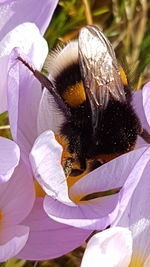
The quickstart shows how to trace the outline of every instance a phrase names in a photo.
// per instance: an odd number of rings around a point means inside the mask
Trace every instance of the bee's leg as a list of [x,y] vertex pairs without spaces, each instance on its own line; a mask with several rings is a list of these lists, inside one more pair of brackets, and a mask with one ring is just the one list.
[[150,143],[150,135],[146,129],[143,129],[142,133],[140,135],[144,140],[145,142]]
[[64,166],[63,166],[66,177],[67,177],[71,174],[72,170],[72,165],[74,161],[74,159],[70,157],[68,157],[65,162]]

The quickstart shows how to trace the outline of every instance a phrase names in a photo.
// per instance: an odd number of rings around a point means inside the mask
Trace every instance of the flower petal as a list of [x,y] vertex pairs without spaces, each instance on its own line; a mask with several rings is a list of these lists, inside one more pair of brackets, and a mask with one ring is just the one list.
[[13,173],[15,168],[18,164],[20,159],[20,151],[18,146],[12,141],[8,139],[1,137],[0,138],[0,184],[4,182],[7,182],[10,178],[12,174]]
[[[138,116],[142,125],[142,128],[146,129],[149,133],[150,131],[150,125],[148,123],[145,112],[145,108],[143,104],[144,104],[143,101],[143,93],[144,91],[142,90],[138,90],[140,91],[135,91],[133,97],[133,105]],[[146,144],[146,143],[143,138],[142,138],[139,136],[138,135],[137,148],[141,146]],[[148,86],[146,84],[145,91],[147,91]]]
[[142,92],[143,94],[143,105],[146,118],[147,121],[149,126],[149,131],[150,129],[150,82],[148,82],[143,88]]
[[143,265],[145,263],[144,262],[149,255],[150,253],[150,245],[149,238],[148,238],[150,234],[150,204],[149,206],[150,200],[150,181],[149,177],[150,171],[150,163],[148,163],[144,170],[142,177],[129,203],[127,208],[118,224],[118,225],[122,226],[127,227],[132,231],[133,239],[133,262],[136,259],[137,262],[142,262]]
[[[149,146],[147,146],[136,150],[119,157],[97,169],[81,179],[73,186],[87,193],[101,192],[115,188],[121,188],[120,192],[116,193],[115,194],[86,201],[81,201],[75,206],[63,203],[57,200],[57,196],[53,197],[46,196],[44,202],[44,208],[48,215],[53,219],[59,222],[74,226],[75,227],[80,227],[86,229],[100,230],[105,228],[113,222],[116,218],[120,218],[126,207],[143,173],[143,171],[150,157],[150,150]],[[79,193],[80,196],[80,190]]]
[[28,1],[22,0],[17,1],[13,0],[1,0],[0,3],[0,23],[1,27],[0,34],[0,39],[2,39],[4,35],[18,25],[25,22],[33,22],[37,25],[43,35],[48,26],[52,17],[54,11],[58,2],[58,0],[45,0],[43,5],[43,1],[41,0],[35,1],[37,0],[26,0]]
[[96,234],[92,237],[88,243],[82,260],[81,267],[90,267],[92,266],[97,267],[101,266],[114,267],[128,267],[129,265],[132,253],[132,240],[131,231],[125,228],[119,227],[114,227],[116,228],[111,228],[104,231]]
[[67,202],[67,203],[71,204],[71,202],[68,196],[68,189],[65,175],[63,169],[61,165],[61,160],[62,148],[58,143],[56,140],[52,131],[47,131],[43,133],[36,139],[36,140],[30,154],[30,159],[34,175],[45,192],[49,195],[53,196],[53,197],[58,199],[63,202]]
[[0,97],[1,101],[0,112],[1,113],[7,110],[7,95],[6,91],[7,85],[7,75],[8,57],[14,47],[20,47],[23,53],[27,54],[33,62],[36,68],[39,69],[41,68],[46,57],[48,52],[48,48],[46,42],[42,37],[38,29],[34,24],[30,23],[25,23],[23,24],[18,26],[6,35],[2,41],[0,43]]
[[114,188],[122,188],[119,192],[115,194],[86,201],[81,200],[75,203],[70,200],[68,194],[68,190],[64,173],[61,164],[61,154],[62,150],[60,146],[56,141],[52,132],[48,131],[40,135],[35,142],[35,143],[30,155],[30,159],[34,174],[40,184],[48,195],[44,201],[44,209],[51,218],[61,223],[64,223],[76,227],[87,229],[99,230],[103,229],[112,223],[115,219],[119,211],[120,216],[126,207],[132,194],[138,183],[143,171],[145,165],[149,159],[149,154],[147,155],[148,146],[136,150],[121,156],[106,164],[85,176],[73,185],[70,195],[74,195],[74,200],[77,194],[79,200],[89,194],[111,190]]
[[32,208],[35,199],[34,192],[34,187],[32,177],[30,171],[26,167],[23,161],[21,161],[19,165],[16,168],[11,178],[8,182],[1,184],[0,189],[0,208],[2,211],[3,220],[3,224],[6,226],[19,223],[28,215]]
[[12,49],[16,47],[19,47],[23,53],[28,55],[30,59],[34,64],[37,69],[41,69],[41,68],[46,57],[48,52],[48,49],[47,44],[44,38],[42,37],[40,32],[36,25],[32,23],[27,22],[18,26],[8,33],[6,35],[1,41],[0,44],[0,56],[3,57],[9,55]]
[[16,256],[16,255],[24,246],[28,238],[29,232],[29,227],[21,225],[12,225],[14,226],[10,226],[1,230],[0,239],[0,262],[3,262],[11,258]]
[[[140,148],[130,152],[118,157],[111,161],[103,165],[92,172],[86,175],[86,180],[85,178],[81,179],[71,187],[70,192],[71,196],[73,197],[78,194],[81,197],[85,195],[91,194],[100,190],[101,192],[109,190],[114,188],[118,188],[123,187],[132,171],[137,163],[148,148],[150,146],[144,146]],[[136,177],[132,178],[137,181]]]
[[[21,151],[24,152],[24,157],[27,157],[28,161],[28,154],[31,149],[33,143],[37,136],[37,115],[39,103],[42,94],[41,89],[41,85],[28,69],[20,62],[15,59],[19,56],[25,57],[23,54],[20,54],[20,50],[14,49],[12,52],[9,64],[10,70],[9,69],[8,86],[8,108],[10,124],[13,137],[20,147]],[[26,57],[25,59],[27,62],[28,58]]]
[[91,233],[91,231],[86,231],[64,225],[65,224],[60,224],[54,221],[47,216],[43,209],[43,199],[36,199],[34,207],[28,218],[27,217],[23,224],[29,225],[30,229],[30,235],[25,247],[23,249],[17,256],[17,258],[21,258],[31,260],[42,260],[55,258],[63,255],[79,246],[83,243]]
[[[120,208],[120,210],[115,222],[114,221],[114,225],[116,225],[118,221],[119,221],[126,209],[128,205],[130,199],[130,197],[132,202],[134,191],[138,189],[136,188],[139,188],[139,185],[144,178],[144,181],[147,174],[146,171],[149,165],[150,159],[150,146],[148,145],[144,147],[147,148],[146,149],[137,161],[133,170],[129,175],[130,179],[125,183],[125,187],[120,191],[121,195]],[[142,153],[143,147],[142,150],[140,149],[134,151],[136,151],[140,150]],[[132,183],[134,183],[135,187],[133,185]],[[133,188],[131,187],[133,186]],[[124,192],[123,190],[124,188]],[[132,195],[132,199],[131,197]],[[128,198],[128,202],[127,200]],[[138,196],[139,198],[139,195]],[[137,205],[137,202],[136,203]]]

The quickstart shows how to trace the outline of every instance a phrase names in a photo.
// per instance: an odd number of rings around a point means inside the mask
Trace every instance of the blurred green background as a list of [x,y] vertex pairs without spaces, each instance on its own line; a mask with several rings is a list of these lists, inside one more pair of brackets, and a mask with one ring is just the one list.
[[[52,21],[44,37],[47,39],[50,51],[59,43],[65,43],[72,39],[77,38],[80,28],[88,24],[94,24],[99,26],[100,28],[110,40],[116,52],[117,57],[123,64],[127,71],[133,87],[136,90],[141,88],[143,84],[150,80],[150,22],[150,0],[100,0],[88,0],[90,1],[82,0],[65,0],[59,2],[58,6],[54,14]],[[0,264],[0,266],[11,267],[15,266],[20,267],[22,266],[27,267],[44,267],[48,266],[52,267],[76,267],[80,266],[80,263],[84,249],[81,247],[69,254],[55,260],[39,262],[19,261],[13,258],[4,264]],[[8,138],[12,138],[10,133],[7,113],[0,114],[0,135]]]

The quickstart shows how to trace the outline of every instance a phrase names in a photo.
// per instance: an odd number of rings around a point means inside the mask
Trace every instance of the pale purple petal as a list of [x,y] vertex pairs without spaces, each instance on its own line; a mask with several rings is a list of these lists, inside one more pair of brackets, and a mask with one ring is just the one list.
[[32,23],[27,22],[20,25],[19,25],[11,31],[7,33],[5,37],[0,41],[0,56],[3,57],[9,55],[12,49],[16,47],[19,47],[23,53],[28,55],[30,59],[34,64],[37,69],[41,68],[46,57],[48,52],[48,47],[46,42],[44,38],[42,37],[40,32],[36,25]]
[[[139,188],[139,185],[143,179],[145,180],[148,174],[149,177],[149,170],[147,175],[147,169],[149,165],[150,167],[150,146],[147,146],[145,151],[143,153],[139,159],[136,163],[132,171],[129,176],[130,177],[125,184],[124,188],[120,191],[121,194],[120,209],[119,213],[115,222],[115,226],[116,225],[118,221],[119,221],[126,209],[129,202],[131,196],[132,196],[131,200],[132,202],[134,190],[137,188]],[[135,187],[133,187],[134,189],[133,191],[132,189],[132,183],[134,183]],[[139,149],[135,151],[142,150],[140,149]],[[137,212],[138,212],[139,215],[139,209]],[[144,195],[144,191],[143,189],[143,193]],[[128,202],[127,200],[128,198]],[[138,196],[139,198],[139,195]]]
[[133,239],[133,250],[136,256],[137,260],[137,262],[141,260],[141,257],[146,260],[146,257],[148,257],[150,253],[150,244],[149,240],[150,232],[150,204],[149,206],[150,200],[150,162],[149,162],[144,170],[142,177],[130,201],[128,206],[123,215],[121,219],[118,223],[118,225],[127,227],[132,231]]
[[133,107],[134,107],[137,114],[142,124],[142,127],[148,130],[149,128],[149,126],[146,119],[143,105],[143,95],[142,90],[137,90],[139,91],[135,91],[133,97]]
[[[76,195],[80,196],[81,197],[85,195],[93,193],[100,190],[101,192],[109,190],[115,188],[119,188],[124,186],[127,180],[127,179],[131,174],[139,159],[141,163],[141,158],[145,152],[148,148],[148,146],[143,146],[142,148],[132,151],[121,156],[107,163],[93,171],[86,175],[86,180],[85,178],[81,179],[71,187],[70,192],[72,198]],[[133,179],[133,182],[135,178],[137,183],[137,179],[135,176]]]
[[6,92],[7,84],[7,73],[6,75],[7,70],[8,58],[4,56],[0,58],[0,97],[1,101],[0,110],[0,114],[6,111],[7,109],[7,96]]
[[[9,117],[11,128],[12,134],[14,139],[17,143],[24,154],[23,156],[28,160],[28,154],[30,151],[33,143],[37,136],[37,115],[40,98],[42,93],[41,89],[41,85],[28,69],[20,62],[16,58],[20,55],[20,51],[15,48],[12,52],[9,64],[10,69],[8,79],[8,107]],[[21,54],[22,58],[25,56]],[[26,61],[29,58],[25,58]]]
[[95,234],[89,241],[82,260],[81,267],[90,267],[92,266],[97,267],[101,266],[114,267],[128,267],[131,259],[132,251],[132,238],[131,231],[125,228],[121,227],[115,227],[106,230],[102,232]]
[[11,258],[16,256],[18,253],[24,246],[28,238],[29,232],[29,227],[21,225],[15,225],[4,228],[1,230],[0,239],[0,262],[3,262]]
[[[139,90],[139,91],[134,92],[133,99],[133,107],[134,107],[137,114],[140,120],[142,127],[143,128],[147,130],[149,133],[150,131],[150,125],[148,123],[147,119],[145,115],[145,108],[143,104],[144,104],[143,101],[143,92],[144,92],[143,90]],[[137,147],[139,147],[146,144],[146,143],[139,135],[138,138]],[[145,92],[149,86],[148,83],[146,86],[145,84],[145,90],[146,88]]]
[[[105,228],[109,224],[111,223],[111,219],[107,218],[107,224],[105,216],[112,212],[116,208],[115,212],[116,214],[117,207],[118,195],[108,196],[104,198],[100,198],[96,200],[89,201],[87,205],[83,204],[79,206],[75,203],[70,200],[68,194],[68,189],[63,169],[61,165],[61,157],[62,149],[55,139],[54,134],[50,131],[46,131],[38,137],[31,152],[30,156],[31,164],[33,169],[34,175],[37,179],[40,184],[47,194],[54,198],[48,197],[44,200],[46,212],[47,211],[49,215],[49,207],[51,214],[57,210],[57,211],[62,218],[57,219],[63,222],[76,227],[82,227],[86,229],[91,229],[95,228],[99,221],[100,221],[101,228]],[[105,210],[103,208],[105,202]],[[91,224],[91,219],[93,221]]]
[[36,139],[36,140],[30,154],[30,159],[34,175],[46,193],[58,199],[63,202],[65,201],[67,203],[71,204],[71,202],[68,196],[68,189],[66,179],[61,163],[62,148],[56,140],[52,131],[47,131],[43,133]]
[[89,200],[85,202],[83,200],[83,204],[77,204],[73,206],[66,205],[48,196],[45,197],[44,202],[44,208],[49,217],[53,219],[58,222],[66,224],[72,226],[77,227],[88,230],[102,230],[109,226],[117,216],[119,209],[119,196],[120,195],[116,194],[115,195],[98,198],[93,200]]
[[21,51],[26,54],[30,57],[30,61],[31,59],[38,70],[39,69],[41,68],[46,57],[48,52],[48,48],[46,42],[35,25],[31,23],[25,23],[21,25],[20,25],[7,34],[4,38],[0,43],[0,97],[1,101],[0,112],[1,113],[7,110],[7,74],[9,55],[14,47],[20,47]]
[[[60,146],[56,141],[53,134],[49,131],[47,131],[39,136],[34,145],[30,158],[34,174],[36,178],[48,195],[44,201],[44,208],[50,217],[59,222],[86,229],[102,229],[108,226],[115,219],[117,215],[123,212],[142,174],[143,169],[149,159],[149,155],[144,157],[148,148],[146,146],[126,154],[106,164],[87,175],[74,184],[70,190],[69,195],[76,201],[77,197],[79,202],[75,203],[69,199],[67,185],[61,164],[61,154],[62,150]],[[79,200],[85,196],[97,192],[101,192],[122,187],[119,193],[86,201]]]
[[53,14],[58,2],[58,0],[45,0],[44,2],[41,0],[10,0],[4,1],[6,0],[1,0],[0,3],[0,23],[1,27],[0,34],[0,39],[2,39],[6,33],[10,31],[15,27],[20,24],[26,22],[31,22],[35,23],[40,30],[43,35],[45,31],[49,24]]
[[[102,229],[106,227],[114,221],[116,217],[118,218],[124,211],[132,194],[136,187],[141,177],[143,170],[145,166],[149,160],[150,156],[150,151],[146,146],[135,151],[133,151],[114,160],[104,165],[98,169],[92,172],[78,181],[73,187],[81,188],[81,190],[87,193],[101,192],[115,188],[122,187],[119,193],[113,195],[102,197],[88,201],[81,201],[74,207],[61,203],[55,199],[50,197],[46,196],[44,202],[44,208],[49,216],[55,220],[59,222],[74,226],[79,227],[86,229]],[[80,197],[80,190],[79,195]]]
[[143,102],[144,110],[147,122],[148,122],[149,128],[150,130],[150,82],[148,83],[144,86],[142,91],[143,95]]
[[7,182],[10,178],[14,171],[14,170],[18,164],[20,159],[20,151],[18,146],[12,141],[8,139],[1,137],[0,138],[0,184],[4,182]]
[[1,184],[0,189],[0,209],[2,209],[3,218],[3,222],[5,226],[10,226],[10,225],[19,223],[28,215],[32,208],[35,199],[34,190],[34,186],[30,170],[26,167],[23,161],[22,160],[16,168],[11,178],[8,182]]
[[43,209],[43,199],[36,199],[34,207],[32,211],[29,216],[23,223],[30,227],[30,235],[25,247],[23,249],[17,256],[17,258],[20,258],[32,260],[42,260],[54,258],[61,256],[65,254],[79,246],[84,242],[91,233],[91,231],[86,231],[82,230],[62,224],[60,224],[54,221],[47,216]]

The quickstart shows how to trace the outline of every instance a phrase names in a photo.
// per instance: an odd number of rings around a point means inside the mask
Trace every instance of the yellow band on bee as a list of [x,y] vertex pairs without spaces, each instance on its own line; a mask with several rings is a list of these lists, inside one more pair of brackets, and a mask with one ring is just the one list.
[[128,85],[127,77],[122,67],[120,67],[119,71],[120,69],[120,74],[123,85],[126,85],[124,86]]
[[68,87],[62,95],[62,96],[66,103],[72,107],[77,107],[83,103],[85,100],[86,102],[86,96],[84,88],[82,81],[80,82],[79,82],[72,86]]

